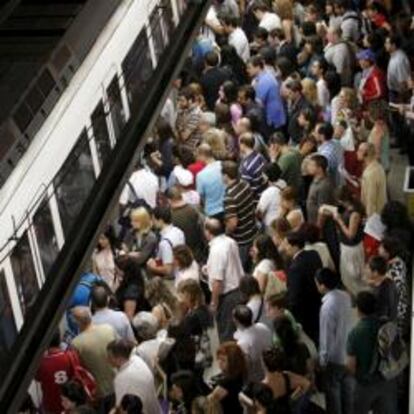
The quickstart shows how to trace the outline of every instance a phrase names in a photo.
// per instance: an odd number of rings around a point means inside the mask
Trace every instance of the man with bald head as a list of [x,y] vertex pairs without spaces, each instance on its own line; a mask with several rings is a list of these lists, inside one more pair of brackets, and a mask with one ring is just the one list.
[[216,316],[219,339],[221,343],[226,341],[233,340],[233,336],[236,328],[232,319],[232,312],[235,306],[240,302],[239,291],[239,282],[244,273],[240,258],[238,245],[235,240],[225,235],[224,231],[224,227],[221,221],[214,218],[206,219],[205,226],[205,235],[210,247],[209,255],[205,269],[208,279],[209,286],[211,293],[211,300],[210,307],[212,311]]
[[386,175],[383,167],[377,159],[376,150],[374,144],[363,142],[358,146],[357,156],[358,160],[364,162],[364,170],[361,179],[361,202],[365,205],[367,219],[368,218],[375,213],[380,214],[387,200],[386,181]]
[[113,405],[114,399],[113,381],[115,374],[113,369],[109,363],[107,357],[107,345],[117,338],[115,331],[111,326],[107,324],[97,325],[93,324],[91,311],[89,307],[83,306],[78,306],[72,309],[72,314],[79,328],[80,333],[73,339],[72,344],[73,348],[78,352],[82,365],[94,375],[97,385],[97,396],[100,407],[100,412],[108,412]]

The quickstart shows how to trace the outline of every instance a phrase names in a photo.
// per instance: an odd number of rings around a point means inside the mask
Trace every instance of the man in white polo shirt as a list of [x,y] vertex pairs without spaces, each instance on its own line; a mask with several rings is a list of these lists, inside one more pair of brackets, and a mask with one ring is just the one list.
[[270,12],[268,6],[264,2],[260,1],[253,5],[252,10],[256,18],[259,22],[259,27],[266,29],[269,33],[276,29],[282,28],[282,25],[280,17],[277,14]]
[[185,245],[185,236],[182,230],[172,224],[172,218],[171,209],[168,207],[156,207],[153,211],[153,215],[154,225],[159,231],[160,236],[159,241],[156,259],[150,259],[147,263],[147,269],[153,274],[161,276],[170,277],[173,275],[173,264],[174,260],[173,253],[173,248],[179,245]]
[[232,312],[235,306],[240,302],[239,287],[239,282],[244,273],[239,254],[239,249],[236,241],[224,234],[224,227],[218,219],[207,219],[205,225],[205,232],[206,238],[209,242],[210,248],[206,269],[210,289],[212,294],[210,306],[211,310],[216,314],[217,325],[220,343],[231,340],[236,329],[232,317]]
[[222,24],[225,32],[228,36],[228,44],[234,47],[237,53],[240,57],[246,64],[250,57],[250,46],[246,35],[240,26],[239,21],[237,17],[230,15],[225,15],[222,19]]
[[117,339],[108,344],[107,348],[108,360],[113,367],[117,369],[117,373],[114,380],[114,385],[116,401],[116,407],[119,407],[123,397],[129,394],[137,396],[141,399],[143,406],[143,412],[147,414],[160,414],[161,410],[156,393],[153,374],[143,359],[136,355],[131,355],[133,348],[133,343],[124,339]]

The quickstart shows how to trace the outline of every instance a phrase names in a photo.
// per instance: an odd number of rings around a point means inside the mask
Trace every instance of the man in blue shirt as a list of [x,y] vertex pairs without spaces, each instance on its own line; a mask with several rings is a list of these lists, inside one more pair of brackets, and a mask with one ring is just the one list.
[[346,350],[347,338],[351,325],[351,314],[352,310],[350,297],[348,293],[342,290],[338,289],[339,279],[338,275],[328,268],[323,268],[315,273],[315,281],[319,292],[323,295],[322,304],[320,311],[319,356],[319,363],[324,375],[324,390],[326,398],[326,407],[328,413],[341,413],[345,414],[352,413],[353,407],[353,394],[354,382],[351,376],[347,372],[345,367],[346,359]]
[[199,159],[206,164],[202,171],[196,176],[196,189],[201,198],[205,215],[209,217],[223,218],[224,210],[224,203],[225,187],[223,182],[222,169],[221,163],[214,158],[211,148],[208,144],[201,144],[198,148]]
[[256,96],[262,103],[265,109],[267,126],[273,131],[282,128],[286,123],[286,115],[284,105],[280,93],[280,86],[274,75],[269,71],[265,69],[263,58],[260,56],[255,56],[249,60],[247,67],[248,74],[252,79],[252,84],[256,92]]
[[332,139],[334,131],[332,125],[329,123],[321,123],[315,129],[315,136],[318,143],[318,153],[326,158],[328,162],[328,173],[334,185],[340,185],[342,182],[342,178],[341,173],[344,169],[344,156],[341,144],[336,140]]

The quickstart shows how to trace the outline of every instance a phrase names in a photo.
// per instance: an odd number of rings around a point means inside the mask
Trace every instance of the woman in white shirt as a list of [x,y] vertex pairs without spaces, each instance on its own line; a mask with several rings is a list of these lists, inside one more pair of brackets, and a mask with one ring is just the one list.
[[239,290],[240,288],[241,299],[242,303],[245,303],[248,308],[252,311],[252,320],[253,324],[260,322],[265,322],[266,318],[266,314],[265,303],[264,298],[260,290],[259,284],[255,278],[251,276],[245,276],[240,279]]
[[286,182],[280,178],[282,171],[277,163],[270,163],[264,168],[263,175],[269,186],[262,193],[257,206],[256,215],[259,220],[261,220],[270,235],[270,227],[272,222],[277,218],[280,207],[280,203],[281,199],[280,194],[281,190],[286,187]]
[[251,252],[252,259],[255,266],[252,275],[258,282],[261,293],[266,294],[267,287],[270,273],[276,270],[283,268],[283,263],[278,251],[270,236],[265,234],[261,234],[254,240]]
[[173,250],[174,259],[175,275],[175,287],[177,288],[181,281],[185,280],[190,279],[196,280],[198,282],[200,278],[200,271],[199,266],[195,260],[192,253],[190,248],[185,245],[178,245]]

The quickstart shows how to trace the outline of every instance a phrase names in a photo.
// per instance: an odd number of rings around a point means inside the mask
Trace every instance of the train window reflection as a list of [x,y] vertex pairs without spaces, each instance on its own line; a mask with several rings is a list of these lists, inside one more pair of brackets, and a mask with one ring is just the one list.
[[107,90],[107,94],[110,108],[110,114],[113,126],[115,137],[115,139],[118,139],[123,128],[125,124],[125,115],[123,107],[121,98],[121,94],[119,86],[118,78],[115,76],[112,80]]
[[43,200],[39,208],[33,218],[34,229],[40,253],[41,262],[43,267],[44,274],[46,277],[58,254],[59,250],[55,234],[51,212],[47,200]]
[[12,346],[15,340],[17,335],[17,331],[12,309],[11,305],[10,298],[6,283],[4,271],[0,271],[0,370],[4,365],[6,356],[8,352]]
[[39,288],[33,262],[32,254],[27,234],[27,232],[25,232],[16,245],[10,257],[14,277],[19,300],[22,309],[22,313],[25,314],[28,312],[35,302]]
[[76,145],[69,155],[64,164],[53,181],[56,189],[56,197],[64,234],[67,236],[74,222],[81,210],[92,188],[95,181],[95,175],[92,162],[92,158],[89,147],[86,130],[84,130],[81,135]]
[[109,135],[104,108],[102,101],[101,100],[94,110],[91,116],[92,125],[97,149],[100,166],[102,167],[104,163],[108,158],[111,152],[111,148]]
[[149,22],[150,22],[151,34],[153,41],[155,52],[156,57],[158,61],[163,51],[164,47],[164,42],[161,23],[161,16],[157,7],[151,14]]
[[131,48],[123,62],[122,65],[123,72],[128,94],[128,98],[131,108],[132,115],[139,108],[139,101],[142,97],[145,91],[145,89],[151,77],[153,70],[151,57],[146,33],[144,28],[140,33]]
[[172,7],[171,2],[167,2],[169,3],[164,7],[166,8],[161,9],[162,13],[162,22],[164,30],[164,32],[167,36],[167,44],[169,40],[173,36],[174,30],[174,24]]

